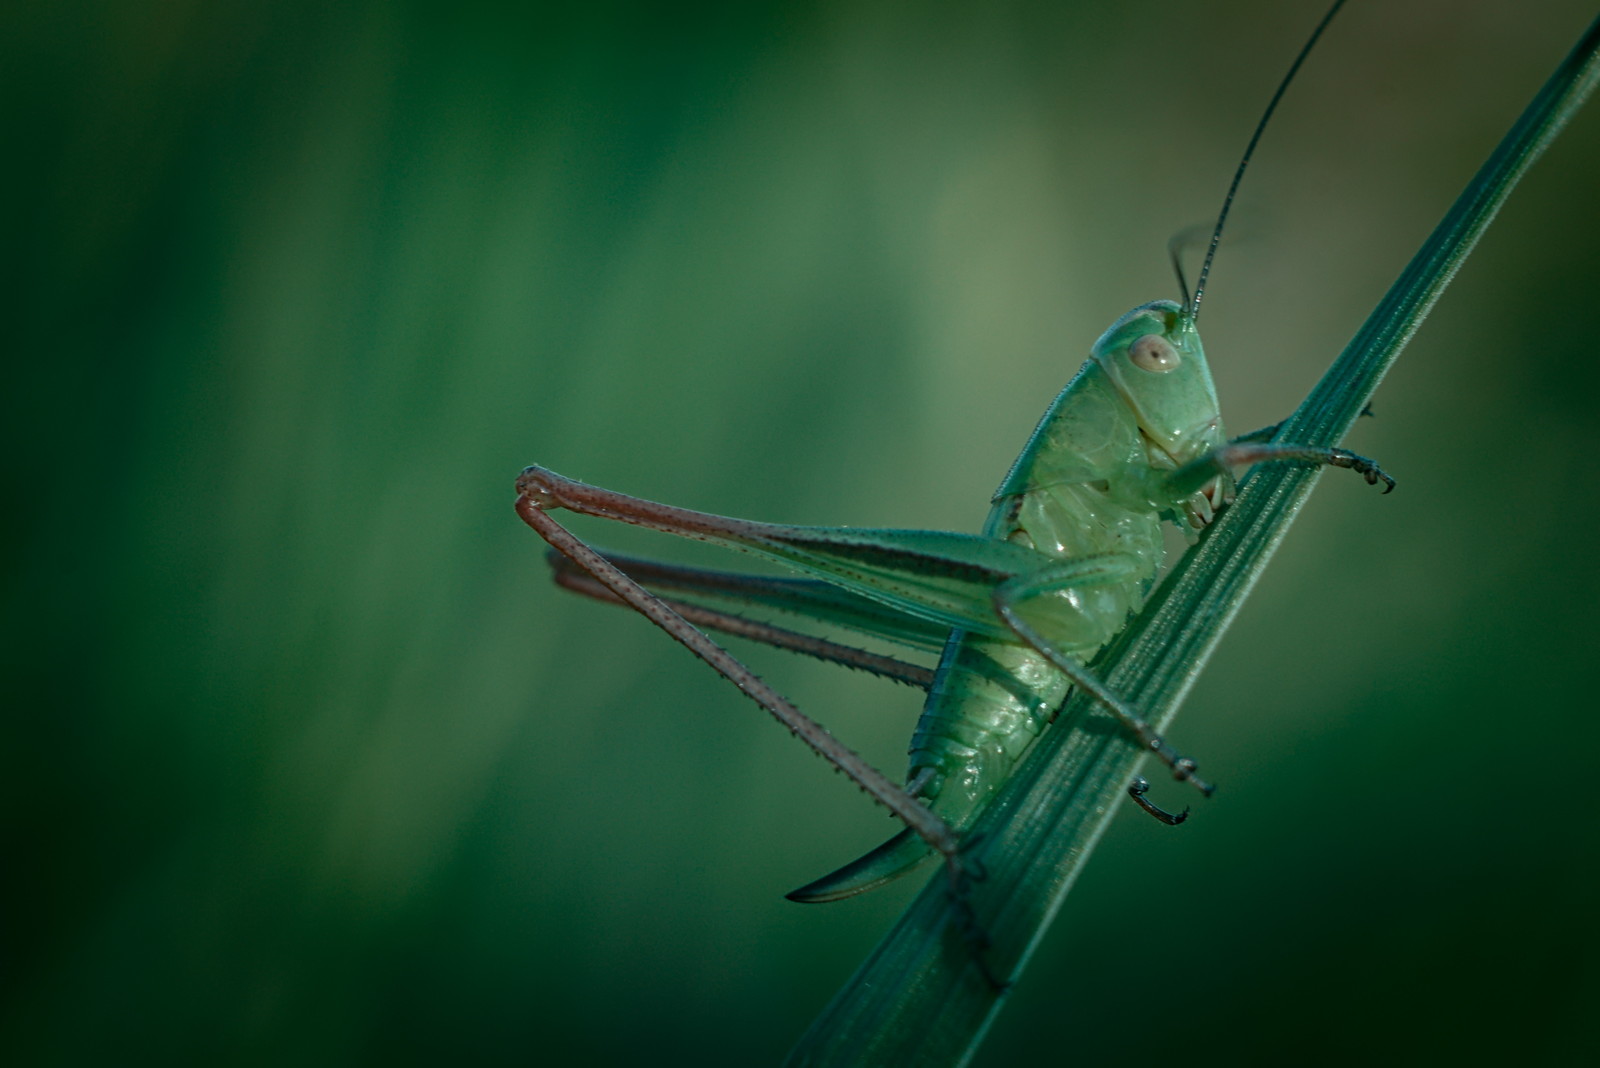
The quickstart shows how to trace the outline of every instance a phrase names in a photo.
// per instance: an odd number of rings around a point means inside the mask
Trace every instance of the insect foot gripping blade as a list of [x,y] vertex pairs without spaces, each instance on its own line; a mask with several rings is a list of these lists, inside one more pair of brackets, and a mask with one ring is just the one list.
[[825,903],[844,899],[879,887],[909,872],[936,854],[924,841],[908,829],[854,861],[823,877],[786,895],[789,900],[804,903]]
[[1140,808],[1159,821],[1169,826],[1176,826],[1186,822],[1191,810],[1186,806],[1182,812],[1174,814],[1161,808],[1146,797],[1150,785],[1143,777],[1136,777],[1129,786],[1127,792]]

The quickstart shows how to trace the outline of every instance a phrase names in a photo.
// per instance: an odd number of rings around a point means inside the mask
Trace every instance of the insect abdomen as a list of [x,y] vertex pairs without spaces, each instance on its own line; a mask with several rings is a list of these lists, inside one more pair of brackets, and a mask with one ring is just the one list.
[[910,781],[932,772],[922,792],[932,808],[953,825],[962,827],[1003,782],[1027,748],[1050,721],[1069,687],[1066,678],[1028,648],[958,633],[951,640],[912,739],[910,754]]

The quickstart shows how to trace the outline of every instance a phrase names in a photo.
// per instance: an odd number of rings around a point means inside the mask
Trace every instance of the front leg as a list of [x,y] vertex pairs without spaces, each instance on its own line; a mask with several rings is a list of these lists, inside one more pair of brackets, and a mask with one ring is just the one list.
[[1375,461],[1343,449],[1327,447],[1252,441],[1245,437],[1219,447],[1178,469],[1167,480],[1176,495],[1183,496],[1199,490],[1219,474],[1228,473],[1231,469],[1263,462],[1291,462],[1348,468],[1363,476],[1369,484],[1375,485],[1381,480],[1385,485],[1384,493],[1391,492],[1396,483]]

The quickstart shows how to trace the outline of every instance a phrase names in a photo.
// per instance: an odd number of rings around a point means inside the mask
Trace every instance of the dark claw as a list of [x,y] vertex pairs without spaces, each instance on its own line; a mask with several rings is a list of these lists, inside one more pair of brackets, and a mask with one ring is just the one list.
[[1136,777],[1128,788],[1129,795],[1141,808],[1159,821],[1169,826],[1175,826],[1182,823],[1187,819],[1190,809],[1186,806],[1182,813],[1172,814],[1162,809],[1147,799],[1145,795],[1149,788],[1148,782],[1141,777]]
[[1376,485],[1380,479],[1386,484],[1383,493],[1387,494],[1395,488],[1396,483],[1394,479],[1382,471],[1381,467],[1374,461],[1342,449],[1333,449],[1332,454],[1333,463],[1337,466],[1345,466],[1362,475],[1369,485]]

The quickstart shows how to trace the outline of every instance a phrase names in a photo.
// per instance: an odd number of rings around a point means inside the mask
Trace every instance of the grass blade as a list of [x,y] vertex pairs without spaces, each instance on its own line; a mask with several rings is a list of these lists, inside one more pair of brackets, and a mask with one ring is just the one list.
[[[1075,695],[976,826],[974,855],[988,871],[969,901],[991,943],[986,960],[996,974],[1015,980],[1060,905],[1145,754],[1125,741],[1109,718]],[[801,1039],[789,1064],[957,1064],[971,1058],[1004,998],[976,967],[940,875],[934,879]],[[1600,80],[1600,26],[1591,25],[1315,388],[1280,431],[1280,440],[1319,445],[1336,445],[1368,402],[1381,379],[1520,179]],[[1165,727],[1319,477],[1319,470],[1277,464],[1247,477],[1232,508],[1178,564],[1143,611],[1098,662],[1100,675]]]

